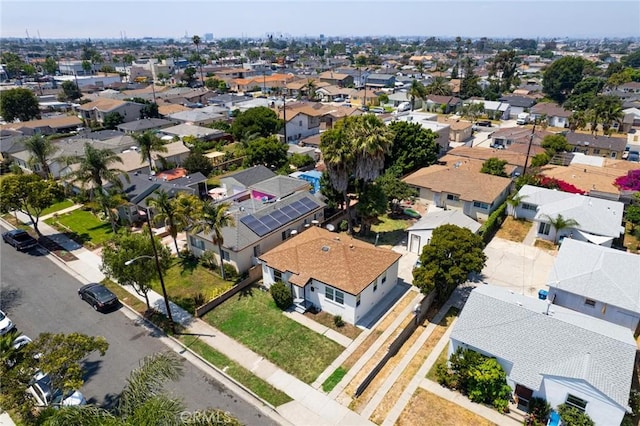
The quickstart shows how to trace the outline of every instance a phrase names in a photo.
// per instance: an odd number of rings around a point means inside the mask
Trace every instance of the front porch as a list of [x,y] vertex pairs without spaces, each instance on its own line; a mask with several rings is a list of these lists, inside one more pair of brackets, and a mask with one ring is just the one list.
[[314,305],[310,302],[305,299],[301,298],[295,298],[293,301],[293,306],[292,304],[293,311],[303,314],[314,307]]

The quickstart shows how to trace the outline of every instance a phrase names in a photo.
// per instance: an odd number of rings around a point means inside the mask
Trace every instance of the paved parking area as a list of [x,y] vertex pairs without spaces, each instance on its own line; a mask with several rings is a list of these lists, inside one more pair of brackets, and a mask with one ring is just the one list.
[[496,237],[486,247],[487,262],[480,278],[485,284],[496,285],[508,288],[515,292],[537,297],[538,290],[543,289],[547,290],[547,277],[555,261],[555,257],[547,252],[535,247],[502,239]]

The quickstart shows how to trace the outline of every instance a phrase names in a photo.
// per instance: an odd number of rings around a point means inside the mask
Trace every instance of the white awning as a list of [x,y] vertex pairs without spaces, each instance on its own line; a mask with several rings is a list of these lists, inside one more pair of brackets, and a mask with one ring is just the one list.
[[604,244],[613,240],[613,237],[611,237],[595,235],[582,231],[578,230],[575,231],[582,236],[582,237],[595,244],[600,245]]

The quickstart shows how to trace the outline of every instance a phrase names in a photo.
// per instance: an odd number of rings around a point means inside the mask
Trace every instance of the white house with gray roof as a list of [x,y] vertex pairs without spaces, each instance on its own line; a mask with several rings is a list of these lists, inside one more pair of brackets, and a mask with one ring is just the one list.
[[553,268],[550,271],[547,283],[550,288],[548,298],[555,304],[626,327],[635,333],[640,323],[640,256],[613,249],[565,238],[561,246]]
[[[611,247],[614,240],[620,237],[625,232],[622,224],[624,203],[597,198],[529,185],[524,185],[518,193],[521,201],[515,209],[516,218],[531,220],[535,222],[537,238],[555,241],[567,236],[580,241],[585,241],[604,246]],[[557,232],[551,223],[551,219],[555,219],[560,215],[565,219],[574,219],[579,225],[563,229]]]
[[421,254],[424,246],[429,244],[434,230],[438,227],[443,225],[450,224],[469,229],[472,233],[477,233],[481,226],[480,223],[468,216],[460,210],[456,209],[446,210],[430,211],[412,226],[408,228],[408,250],[413,253]]
[[628,404],[637,348],[635,340],[629,329],[537,299],[514,293],[498,286],[482,285],[472,291],[452,331],[449,349],[449,356],[459,348],[469,349],[495,358],[506,372],[508,385],[512,388],[520,409],[526,409],[532,397],[544,398],[553,408],[565,403],[575,407],[589,415],[596,425],[620,425],[625,413],[631,411]]

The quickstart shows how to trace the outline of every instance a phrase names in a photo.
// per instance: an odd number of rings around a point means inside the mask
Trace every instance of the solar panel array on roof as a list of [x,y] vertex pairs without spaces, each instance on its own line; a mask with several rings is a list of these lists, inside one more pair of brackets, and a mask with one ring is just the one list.
[[300,200],[294,202],[290,204],[258,218],[254,215],[250,215],[240,218],[240,221],[256,234],[261,237],[288,223],[297,219],[318,207],[316,203],[308,197],[305,197]]

